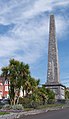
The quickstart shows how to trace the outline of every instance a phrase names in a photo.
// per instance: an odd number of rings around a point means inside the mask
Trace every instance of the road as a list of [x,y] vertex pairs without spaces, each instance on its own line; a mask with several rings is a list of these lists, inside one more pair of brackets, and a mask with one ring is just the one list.
[[39,114],[31,115],[26,115],[28,116],[23,115],[23,116],[19,118],[21,119],[69,119],[69,108],[65,109],[63,109],[55,111],[51,111]]

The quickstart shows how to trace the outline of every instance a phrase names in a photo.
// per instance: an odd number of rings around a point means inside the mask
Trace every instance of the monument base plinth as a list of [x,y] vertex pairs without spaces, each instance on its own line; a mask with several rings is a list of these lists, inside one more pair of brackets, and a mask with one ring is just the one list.
[[49,83],[51,84],[47,83],[44,85],[42,86],[46,86],[45,87],[52,90],[55,94],[55,99],[58,100],[65,99],[65,86],[61,84],[57,83]]

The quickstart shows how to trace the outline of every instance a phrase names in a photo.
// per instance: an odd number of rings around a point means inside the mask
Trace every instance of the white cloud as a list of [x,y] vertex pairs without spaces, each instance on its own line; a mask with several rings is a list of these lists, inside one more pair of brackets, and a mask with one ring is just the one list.
[[2,0],[0,3],[0,7],[1,5],[0,9],[1,13],[0,11],[0,23],[6,24],[11,23],[16,23],[14,24],[19,23],[21,23],[25,20],[29,18],[33,18],[33,17],[42,13],[42,12],[46,12],[46,11],[50,12],[55,8],[53,7],[59,6],[57,7],[61,6],[59,5],[64,6],[69,4],[69,1],[68,0],[64,1],[66,0],[61,1],[59,0],[54,1],[56,0],[50,0],[52,1],[48,0],[47,1],[45,0],[36,0],[32,2],[32,0],[25,0],[27,1],[23,0],[19,1],[20,0],[13,0],[11,1],[10,1],[4,4]]
[[[21,60],[23,59],[26,62],[33,63],[37,61],[46,51],[47,53],[48,39],[48,33],[49,29],[48,28],[49,22],[48,16],[47,16],[42,19],[36,17],[38,16],[45,12],[50,12],[55,9],[53,8],[56,6],[62,5],[60,6],[68,5],[68,0],[66,1],[60,2],[60,0],[46,0],[35,0],[33,3],[32,0],[13,0],[11,1],[4,4],[1,0],[0,4],[2,7],[0,9],[0,23],[3,24],[11,24],[11,23],[15,24],[13,29],[8,32],[8,34],[1,36],[0,43],[1,47],[0,48],[0,57],[6,57],[4,56],[14,57]],[[67,27],[64,18],[60,17],[56,17],[57,33],[60,34],[60,31],[64,32],[65,28],[62,27],[65,26]],[[18,50],[23,50],[23,54],[16,54],[15,51]],[[40,19],[41,21],[37,20]]]
[[24,14],[23,14],[25,18],[32,17],[41,13],[42,12],[47,11],[51,11],[52,10],[52,6],[49,4],[51,4],[50,1],[41,0],[37,0],[34,5],[33,5],[29,11],[24,12]]
[[30,10],[24,12],[23,15],[25,18],[33,17],[34,16],[39,14],[43,12],[47,12],[46,11],[50,12],[55,8],[53,7],[60,6],[58,5],[64,6],[69,4],[69,1],[68,0],[66,1],[63,0],[61,3],[59,0],[54,1],[56,0],[50,0],[52,1],[47,0],[49,1],[43,0],[37,0],[31,8]]
[[[42,24],[39,24],[35,25],[35,23],[31,24],[31,21],[28,25],[24,24],[23,25],[21,24],[17,24],[12,30],[8,32],[9,33],[3,36],[1,36],[0,42],[1,48],[0,53],[0,57],[4,57],[5,59],[5,56],[8,56],[12,58],[13,57],[17,59],[22,60],[27,63],[32,63],[37,61],[44,53],[44,50],[45,46],[47,51],[47,41],[48,39],[46,38],[47,34],[45,33],[48,33],[48,29],[47,30],[46,27],[48,28],[48,25],[46,21],[47,20],[44,20],[40,23]],[[21,54],[19,54],[15,52],[19,50],[21,50],[24,52]]]
[[55,20],[56,26],[56,31],[57,35],[56,33],[57,37],[58,37],[62,39],[60,40],[65,40],[60,37],[62,37],[64,33],[65,36],[68,32],[66,29],[68,28],[68,23],[69,21],[64,18],[65,17],[60,16],[56,16]]
[[13,39],[12,39],[9,37],[5,37],[7,36],[3,37],[0,37],[0,57],[10,56],[14,53],[12,52],[17,49],[17,42]]
[[69,4],[69,0],[65,0],[67,1],[64,0],[62,1],[58,1],[60,2],[57,1],[58,2],[54,4],[57,6],[65,6]]

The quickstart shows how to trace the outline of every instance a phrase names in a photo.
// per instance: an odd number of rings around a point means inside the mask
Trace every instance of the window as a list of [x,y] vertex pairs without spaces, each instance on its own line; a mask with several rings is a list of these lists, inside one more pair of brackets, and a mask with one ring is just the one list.
[[5,91],[8,91],[8,86],[5,86]]

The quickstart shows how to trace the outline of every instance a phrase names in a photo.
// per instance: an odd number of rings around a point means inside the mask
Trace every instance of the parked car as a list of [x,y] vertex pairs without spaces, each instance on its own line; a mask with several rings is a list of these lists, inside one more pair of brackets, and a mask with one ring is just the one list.
[[10,104],[10,99],[6,98],[8,99],[3,98],[5,99],[0,99],[0,105]]

